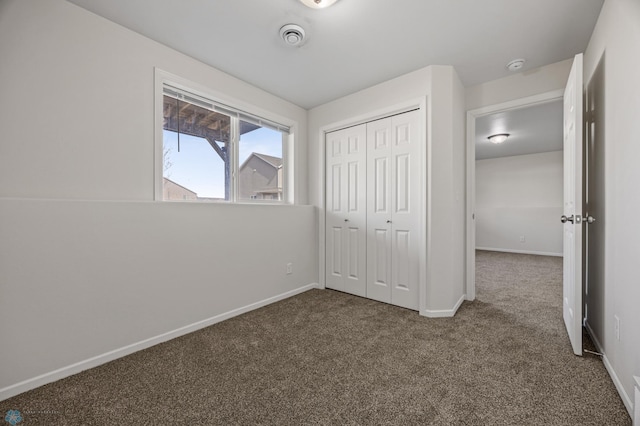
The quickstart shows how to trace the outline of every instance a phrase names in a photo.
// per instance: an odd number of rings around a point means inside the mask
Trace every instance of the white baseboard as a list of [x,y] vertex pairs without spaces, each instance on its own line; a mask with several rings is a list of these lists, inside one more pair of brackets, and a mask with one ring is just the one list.
[[456,303],[452,309],[444,310],[430,310],[426,309],[420,312],[420,315],[432,318],[453,317],[465,299],[465,295],[462,295]]
[[586,321],[585,326],[589,335],[594,343],[598,352],[602,354],[603,363],[613,382],[629,414],[629,415],[633,417],[633,404],[631,399],[625,390],[623,385],[605,353],[603,347],[587,321]]
[[490,251],[501,252],[511,253],[524,254],[539,255],[548,256],[563,257],[563,253],[547,252],[536,251],[524,250],[517,250],[498,248],[480,247],[476,247],[476,250]]
[[108,352],[73,364],[0,389],[0,401],[10,398],[19,394],[98,366],[133,353],[190,333],[273,303],[319,287],[316,282],[302,287],[286,292],[215,316],[129,345]]
[[634,401],[634,410],[632,418],[633,425],[640,425],[640,377],[634,375],[634,396],[635,394]]

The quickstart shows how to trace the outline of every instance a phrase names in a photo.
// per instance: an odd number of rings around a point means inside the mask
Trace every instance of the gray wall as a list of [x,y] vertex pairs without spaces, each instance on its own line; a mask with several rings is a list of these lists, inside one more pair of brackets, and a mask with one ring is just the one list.
[[[0,4],[0,127],[3,133],[0,148],[0,338],[5,343],[0,353],[0,399],[194,328],[207,321],[300,290],[317,281],[318,260],[315,210],[310,206],[251,206],[154,202],[154,70],[155,66],[209,88],[231,104],[235,100],[296,122],[296,200],[306,200],[306,111],[62,0],[3,0]],[[287,262],[294,263],[294,274],[285,276]]]
[[[563,151],[480,160],[476,160],[476,247],[480,249],[548,255],[561,256],[563,249],[563,228],[559,220],[563,210]],[[520,237],[524,237],[524,241],[520,241]]]
[[[640,209],[640,200],[637,196],[640,179],[640,120],[638,114],[640,110],[640,54],[640,3],[636,0],[606,0],[597,24],[585,54],[584,82],[588,87],[599,64],[603,65],[598,97],[601,103],[597,106],[601,121],[596,125],[604,129],[604,191],[604,240],[603,279],[593,283],[588,300],[588,323],[605,355],[604,361],[619,389],[623,391],[625,403],[630,410],[633,396],[633,375],[640,376],[640,288],[638,274],[638,261],[640,257],[640,226],[637,219],[637,213]],[[615,334],[615,316],[620,319],[620,339]],[[595,299],[594,295],[603,295]]]

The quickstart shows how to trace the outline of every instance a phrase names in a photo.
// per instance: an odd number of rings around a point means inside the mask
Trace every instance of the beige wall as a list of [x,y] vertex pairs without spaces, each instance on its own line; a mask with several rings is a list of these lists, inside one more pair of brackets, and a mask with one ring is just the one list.
[[[640,376],[640,289],[637,264],[640,257],[640,226],[637,219],[637,213],[640,209],[640,200],[637,196],[640,179],[640,81],[640,3],[636,0],[606,0],[584,57],[584,81],[587,86],[602,59],[603,75],[602,87],[605,102],[597,107],[604,110],[604,122],[597,123],[604,131],[605,203],[605,238],[604,281],[601,288],[595,288],[591,291],[605,295],[601,303],[589,303],[588,323],[594,325],[594,331],[604,353],[605,363],[622,393],[627,408],[631,409],[633,394],[633,375]],[[620,339],[615,338],[614,315],[620,319]]]
[[[300,203],[306,200],[306,111],[294,105],[62,0],[1,0],[0,11],[0,213],[0,342],[13,342],[0,350],[0,399],[204,325],[211,320],[304,288],[317,281],[318,260],[315,210],[310,206],[221,205],[213,203],[154,203],[154,70],[155,66],[210,89],[228,103],[234,100],[297,122],[295,129],[296,197]],[[292,276],[285,273],[289,261],[295,266]],[[165,268],[163,262],[170,254],[172,268]],[[249,239],[252,246],[237,243]]]
[[[559,219],[563,211],[563,151],[480,160],[476,160],[476,248],[491,250],[562,256],[563,246],[563,229]],[[521,236],[526,237],[524,242],[519,241]]]

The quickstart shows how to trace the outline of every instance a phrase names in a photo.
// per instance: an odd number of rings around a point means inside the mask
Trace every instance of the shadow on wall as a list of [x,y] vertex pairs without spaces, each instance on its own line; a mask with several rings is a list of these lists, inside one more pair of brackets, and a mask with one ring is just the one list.
[[585,155],[585,176],[586,180],[585,201],[585,214],[595,217],[596,221],[585,226],[584,248],[583,259],[586,259],[585,266],[585,274],[584,293],[586,325],[592,337],[600,343],[604,343],[605,319],[604,315],[605,297],[605,148],[605,96],[605,54],[603,53],[591,79],[586,85],[585,107],[586,112],[585,116],[586,126],[584,151]]

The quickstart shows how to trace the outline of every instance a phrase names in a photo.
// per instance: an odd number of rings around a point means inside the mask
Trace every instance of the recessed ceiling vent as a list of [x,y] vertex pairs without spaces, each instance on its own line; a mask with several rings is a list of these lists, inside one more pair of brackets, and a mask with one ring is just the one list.
[[336,2],[336,0],[301,0],[302,3],[311,8],[318,9],[320,9],[325,8],[330,6]]
[[294,24],[288,24],[281,27],[280,32],[280,36],[284,41],[286,45],[292,47],[296,46],[300,46],[303,42],[305,38],[305,32],[303,28],[298,25]]
[[524,59],[515,59],[507,64],[506,68],[510,71],[514,72],[518,71],[524,67],[525,61]]

